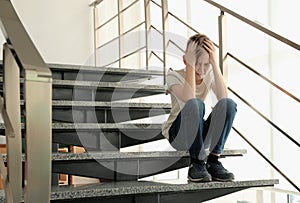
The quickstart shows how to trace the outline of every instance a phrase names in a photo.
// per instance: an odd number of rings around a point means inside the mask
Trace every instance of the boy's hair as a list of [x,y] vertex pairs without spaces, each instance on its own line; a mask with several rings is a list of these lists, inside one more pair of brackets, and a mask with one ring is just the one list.
[[209,39],[206,35],[202,34],[198,34],[200,33],[196,34],[190,37],[187,43],[187,45],[186,50],[190,44],[190,43],[195,42],[196,42],[198,46],[196,52],[196,58],[198,59],[202,54],[205,49],[206,52],[206,50],[203,45],[205,44],[203,43],[205,39]]

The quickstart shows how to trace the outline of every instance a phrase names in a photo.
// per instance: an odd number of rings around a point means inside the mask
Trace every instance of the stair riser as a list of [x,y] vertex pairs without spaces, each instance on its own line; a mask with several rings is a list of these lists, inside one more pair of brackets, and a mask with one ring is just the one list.
[[170,109],[152,108],[151,109],[147,108],[142,108],[138,109],[134,108],[113,108],[115,107],[106,108],[82,107],[84,108],[77,107],[61,108],[57,107],[53,107],[52,113],[52,117],[54,122],[89,123],[115,123],[119,122],[130,121],[138,119],[167,114],[170,112]]
[[136,145],[158,140],[163,139],[161,132],[158,128],[157,130],[131,130],[111,131],[102,131],[96,130],[92,131],[88,130],[84,131],[85,130],[78,130],[78,132],[74,131],[64,130],[59,130],[61,131],[54,130],[52,134],[53,137],[52,142],[55,143],[70,145],[84,147],[89,150],[98,151],[117,151],[121,148]]
[[[70,86],[68,87],[59,87],[53,86],[52,93],[52,99],[55,100],[79,101],[104,101],[106,102],[124,100],[138,98],[155,95],[160,94],[164,94],[164,91],[160,91],[143,89],[125,89],[103,88],[74,88]],[[21,93],[21,99],[23,99],[23,93]],[[23,92],[23,87],[21,87],[21,92]],[[1,87],[3,85],[1,84],[0,84]]]
[[[119,88],[111,87],[101,87],[79,86],[67,85],[53,84],[52,91],[52,99],[55,100],[79,101],[106,101],[106,102],[123,100],[143,97],[160,94],[164,94],[166,90],[162,89],[155,89],[139,88],[135,88],[117,87]],[[23,93],[24,91],[23,84],[20,85],[21,99],[23,99]],[[1,80],[0,84],[0,88],[1,92],[3,92],[2,88],[3,84]]]
[[148,96],[165,93],[164,92],[159,90],[135,89],[130,89],[122,88],[118,89],[112,88],[104,88],[100,87],[96,89],[97,88],[87,88],[81,87],[83,88],[77,87],[76,88],[70,87],[55,87],[54,85],[53,90],[53,100],[86,101],[114,101],[123,100]]
[[174,158],[153,158],[133,160],[123,159],[125,160],[119,159],[115,160],[103,161],[102,160],[98,161],[93,160],[87,161],[56,161],[52,162],[52,172],[59,173],[77,175],[90,177],[116,181],[135,180],[149,176],[178,169],[189,166],[190,161],[189,157],[176,157]]
[[104,72],[81,71],[75,70],[71,71],[67,70],[60,70],[52,69],[52,77],[53,79],[66,80],[89,81],[110,82],[127,82],[131,80],[147,80],[151,77],[148,75],[138,74],[124,73]]

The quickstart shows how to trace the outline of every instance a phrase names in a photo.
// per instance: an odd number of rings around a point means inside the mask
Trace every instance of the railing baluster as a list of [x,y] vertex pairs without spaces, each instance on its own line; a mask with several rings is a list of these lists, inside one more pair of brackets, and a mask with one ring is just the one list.
[[149,68],[149,57],[150,59],[149,50],[149,38],[151,26],[150,15],[150,0],[144,0],[145,20],[145,48],[146,46],[145,54],[146,70],[150,69]]
[[167,58],[166,54],[168,41],[166,37],[166,33],[168,29],[168,0],[161,0],[162,10],[162,20],[163,38],[163,79],[163,84],[166,84],[166,74],[167,62]]
[[228,50],[227,49],[227,41],[226,22],[226,17],[224,14],[224,12],[221,12],[220,16],[218,17],[219,35],[219,65],[224,78],[227,84],[228,76],[228,69],[227,54]]
[[123,39],[123,35],[122,37],[123,31],[123,22],[124,24],[123,17],[122,9],[123,7],[123,0],[117,0],[118,12],[118,34],[119,38],[118,42],[119,54],[119,66],[120,70],[122,66],[122,62],[121,58],[122,60],[123,44],[124,46]]
[[94,4],[93,7],[93,19],[94,33],[93,31],[94,37],[94,63],[96,68],[97,64],[97,49],[99,41],[98,40],[98,31],[97,33],[98,27],[97,29],[98,23],[98,11],[97,4]]

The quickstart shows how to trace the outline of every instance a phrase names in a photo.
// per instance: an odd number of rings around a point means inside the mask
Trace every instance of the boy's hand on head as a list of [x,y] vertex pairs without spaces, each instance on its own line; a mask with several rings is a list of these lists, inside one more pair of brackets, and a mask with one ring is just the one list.
[[196,44],[198,43],[192,42],[191,42],[187,48],[186,52],[184,56],[185,61],[186,65],[190,65],[191,67],[195,68],[196,60],[196,50],[198,45]]
[[208,39],[205,39],[204,42],[203,46],[206,51],[208,52],[209,56],[210,63],[214,65],[217,64],[216,50],[214,45],[212,41]]

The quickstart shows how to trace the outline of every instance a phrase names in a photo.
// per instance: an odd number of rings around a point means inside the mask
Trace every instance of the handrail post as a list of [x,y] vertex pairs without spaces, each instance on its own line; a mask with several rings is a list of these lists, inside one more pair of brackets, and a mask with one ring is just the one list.
[[163,79],[164,77],[163,82],[164,86],[166,83],[166,76],[167,60],[166,51],[168,42],[167,40],[166,33],[168,29],[168,0],[161,0],[162,10],[162,20],[163,38]]
[[[11,133],[11,129],[5,129],[7,148],[7,175],[9,187],[11,193],[11,197],[7,197],[7,201],[16,203],[21,202],[22,186],[22,157],[21,134],[21,121],[20,98],[20,82],[19,78],[20,74],[19,68],[10,49],[8,44],[4,44],[4,83],[4,107],[6,110],[9,121],[13,130]],[[11,200],[8,198],[12,198]]]
[[149,37],[151,27],[150,16],[150,0],[144,0],[144,7],[145,13],[144,11],[145,17],[145,50],[146,48],[145,52],[146,56],[145,58],[146,66],[146,70],[150,69],[149,68]]
[[123,30],[123,16],[122,12],[123,6],[123,0],[117,0],[118,14],[118,35],[119,41],[118,39],[119,47],[118,45],[119,49],[119,68],[123,67],[122,66],[122,60],[123,44],[123,36],[122,38]]
[[98,39],[98,33],[97,29],[98,31],[97,25],[98,27],[98,11],[96,2],[93,6],[93,18],[94,34],[94,63],[96,68],[97,64],[97,55]]
[[40,77],[35,70],[25,70],[25,95],[26,127],[26,146],[25,181],[25,193],[24,197],[25,203],[38,202],[50,202],[51,182],[52,140],[52,79],[50,78]]
[[228,76],[228,68],[227,55],[228,51],[227,46],[227,39],[226,20],[226,16],[225,16],[223,11],[221,11],[221,13],[219,17],[218,18],[219,37],[219,65],[224,78],[227,84]]

